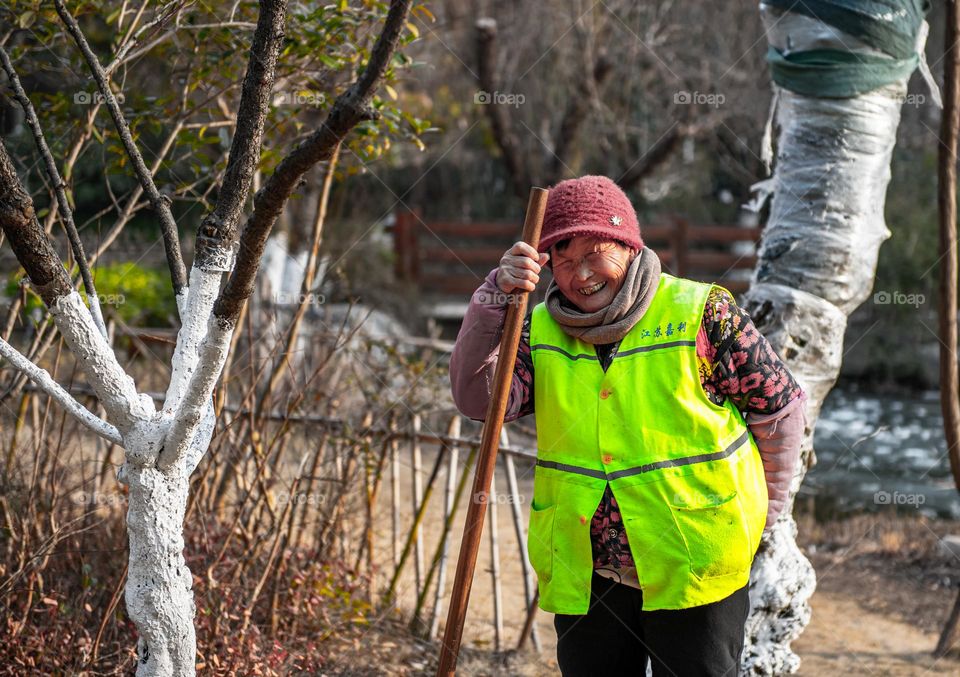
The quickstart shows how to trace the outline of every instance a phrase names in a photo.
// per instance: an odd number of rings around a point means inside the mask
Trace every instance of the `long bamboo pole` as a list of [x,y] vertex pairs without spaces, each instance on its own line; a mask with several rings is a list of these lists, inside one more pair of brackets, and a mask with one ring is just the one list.
[[[486,509],[486,500],[495,468],[499,438],[506,410],[522,325],[527,306],[527,294],[517,289],[514,295],[515,302],[509,304],[500,346],[491,399],[485,418],[471,501],[468,510],[438,665],[437,676],[454,676],[477,557]],[[523,232],[523,240],[536,249],[539,243],[541,229],[548,193],[546,189],[533,187],[530,192]]]

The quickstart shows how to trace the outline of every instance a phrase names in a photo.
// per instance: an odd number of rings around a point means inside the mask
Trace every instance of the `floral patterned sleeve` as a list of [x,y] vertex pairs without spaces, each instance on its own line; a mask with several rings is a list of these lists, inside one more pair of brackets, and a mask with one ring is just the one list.
[[[534,374],[530,343],[530,323],[531,315],[527,314],[524,320],[513,373],[514,385],[519,384],[519,391],[515,388],[511,390],[511,399],[508,403],[507,412],[504,421],[511,421],[534,412],[533,383]],[[514,402],[516,398],[520,402]]]
[[729,398],[742,413],[770,414],[779,411],[789,402],[802,394],[802,389],[768,342],[757,329],[748,313],[738,306],[730,293],[715,284],[709,293],[697,342],[701,382],[709,398],[718,404],[722,404],[724,397]]

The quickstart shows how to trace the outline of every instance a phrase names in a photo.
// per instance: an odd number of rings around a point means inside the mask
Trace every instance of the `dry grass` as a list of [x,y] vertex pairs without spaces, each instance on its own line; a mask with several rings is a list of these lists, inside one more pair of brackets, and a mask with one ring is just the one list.
[[[356,550],[356,529],[371,530],[363,487],[382,480],[383,432],[389,417],[439,400],[429,391],[444,374],[424,368],[426,357],[379,350],[388,364],[363,364],[378,349],[368,345],[341,355],[345,331],[311,345],[312,354],[271,390],[264,387],[277,363],[274,356],[240,342],[229,385],[229,397],[209,452],[193,477],[185,529],[185,555],[194,577],[199,668],[206,674],[334,674],[344,652],[362,639],[380,619],[369,584],[373,563]],[[0,444],[7,462],[0,492],[0,621],[6,640],[0,646],[0,674],[130,674],[135,666],[136,629],[124,611],[123,590],[127,557],[125,488],[114,479],[123,454],[77,426],[38,392],[15,390],[0,408]],[[142,391],[164,389],[163,354],[155,362],[131,364]],[[63,384],[84,392],[69,361],[56,354],[43,365]],[[335,417],[338,403],[349,412],[347,425],[293,423],[289,417]],[[373,367],[382,382],[359,387],[356,383]],[[384,383],[409,396],[401,403]]]

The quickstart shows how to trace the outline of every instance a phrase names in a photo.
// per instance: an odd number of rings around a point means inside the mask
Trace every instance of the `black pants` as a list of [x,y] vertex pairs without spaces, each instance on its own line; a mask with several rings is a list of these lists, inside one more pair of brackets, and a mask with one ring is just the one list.
[[749,610],[748,585],[715,603],[679,610],[642,611],[642,591],[593,573],[589,612],[584,615],[555,615],[554,624],[558,635],[557,650],[558,663],[563,677],[586,677],[594,675],[645,675],[648,658],[652,661],[654,677],[737,677],[744,638],[744,628]]

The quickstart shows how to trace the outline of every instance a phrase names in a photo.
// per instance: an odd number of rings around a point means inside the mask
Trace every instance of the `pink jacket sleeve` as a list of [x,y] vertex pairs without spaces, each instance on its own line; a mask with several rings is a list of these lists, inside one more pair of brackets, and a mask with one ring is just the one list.
[[802,390],[800,395],[774,413],[763,415],[747,412],[745,420],[757,444],[763,464],[769,500],[766,526],[767,530],[774,524],[782,511],[787,500],[791,483],[800,454],[800,448],[807,422],[804,406],[808,396]]
[[[450,361],[450,376],[453,399],[459,411],[464,415],[475,420],[484,420],[492,394],[492,389],[499,351],[499,345],[506,317],[507,305],[506,295],[500,291],[495,282],[498,268],[494,268],[472,296],[458,335]],[[505,420],[514,420],[519,412],[523,397],[523,385],[514,374],[512,382]]]

